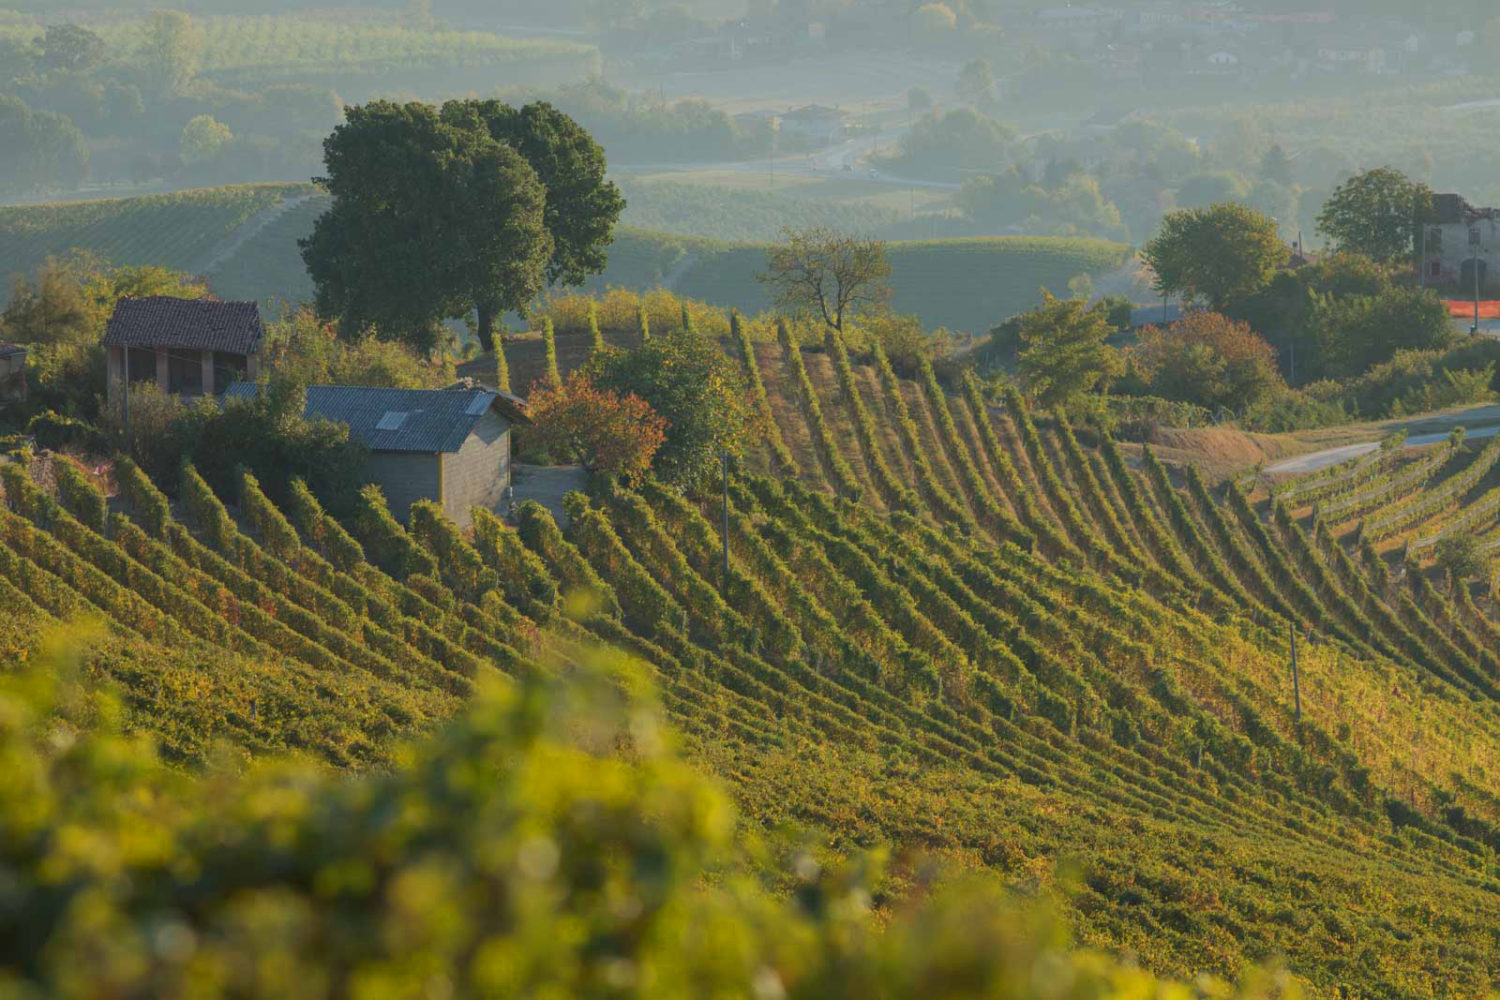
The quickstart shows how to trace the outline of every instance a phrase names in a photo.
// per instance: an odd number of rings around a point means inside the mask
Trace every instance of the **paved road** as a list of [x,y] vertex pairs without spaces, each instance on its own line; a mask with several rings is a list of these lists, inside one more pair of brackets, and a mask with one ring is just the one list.
[[[767,174],[774,172],[789,176],[793,175],[830,178],[847,178],[901,187],[951,191],[961,190],[961,183],[894,176],[878,170],[872,176],[867,166],[870,157],[879,150],[891,150],[909,130],[909,125],[900,123],[882,127],[878,134],[867,134],[844,140],[829,147],[807,153],[785,154],[774,157],[774,169],[770,160],[763,158],[731,161],[638,163],[613,165],[610,169],[614,174],[660,174],[678,172],[733,172]],[[978,173],[983,171],[962,171],[968,173]]]
[[[1281,474],[1303,474],[1315,471],[1371,453],[1380,446],[1379,440],[1334,448],[1290,458],[1269,466],[1264,470],[1268,473]],[[1406,440],[1404,447],[1411,448],[1437,444],[1447,439],[1449,435],[1445,432],[1413,436]],[[1500,433],[1500,425],[1480,428],[1471,428],[1466,431],[1466,440],[1486,438]]]

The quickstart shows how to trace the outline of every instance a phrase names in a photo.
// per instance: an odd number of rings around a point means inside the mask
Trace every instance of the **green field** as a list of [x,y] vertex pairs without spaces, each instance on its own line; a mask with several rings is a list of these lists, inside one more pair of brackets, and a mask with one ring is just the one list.
[[[0,209],[0,274],[30,272],[48,255],[84,248],[119,264],[156,263],[200,274],[214,251],[257,213],[288,198],[314,193],[306,184],[207,189],[160,196]],[[1101,240],[1024,237],[1001,237],[890,243],[895,309],[919,316],[926,325],[979,333],[1040,300],[1040,287],[1062,292],[1071,278],[1084,272],[1096,275],[1124,263],[1129,251],[1124,245]],[[725,242],[624,228],[618,229],[607,272],[591,280],[590,287],[622,286],[640,291],[670,280],[675,292],[716,304],[757,313],[771,304],[754,276],[764,265],[764,244]],[[316,193],[262,227],[207,274],[214,291],[224,297],[273,303],[306,301],[313,292],[298,255],[296,240],[306,235],[327,201]]]
[[[1472,997],[1489,990],[1500,953],[1500,780],[1490,756],[1500,731],[1500,630],[1483,589],[1437,582],[1419,552],[1399,575],[1392,548],[1454,527],[1495,538],[1498,444],[1383,453],[1265,495],[1215,489],[1106,439],[1081,440],[1012,396],[994,400],[850,359],[836,339],[819,351],[749,338],[729,348],[746,363],[767,435],[731,478],[726,575],[718,497],[695,502],[655,483],[595,494],[561,533],[542,508],[528,508],[517,531],[489,522],[469,537],[428,508],[404,531],[372,497],[344,533],[305,498],[280,511],[259,491],[243,485],[232,512],[189,475],[175,505],[123,467],[113,506],[49,460],[0,467],[0,663],[57,618],[91,614],[108,632],[87,669],[118,684],[128,726],[156,734],[179,761],[220,760],[226,741],[253,753],[294,749],[341,766],[381,771],[392,764],[391,741],[460,712],[469,692],[496,674],[532,678],[596,645],[631,651],[645,664],[688,762],[722,782],[753,831],[801,830],[827,865],[886,844],[896,862],[873,900],[893,918],[927,890],[924,857],[1057,901],[1083,941],[1187,981],[1202,970],[1232,977],[1279,958],[1315,997]],[[205,885],[187,868],[183,921],[207,921],[210,900],[318,886],[315,912],[381,880],[297,882],[285,860]],[[443,770],[442,795],[491,781],[480,765]],[[162,877],[114,880],[143,887],[142,921],[160,913]],[[408,796],[367,842],[428,812]],[[54,907],[39,907],[35,934],[61,937]],[[1302,636],[1296,693],[1286,655],[1291,630]],[[564,868],[587,867],[589,845],[575,845]],[[1346,533],[1364,520],[1367,545]]]
[[76,249],[96,254],[117,265],[153,264],[196,273],[202,269],[218,245],[229,238],[256,213],[280,203],[284,198],[311,191],[310,186],[282,184],[232,186],[129,198],[0,207],[0,274],[30,273],[49,255],[62,255]]

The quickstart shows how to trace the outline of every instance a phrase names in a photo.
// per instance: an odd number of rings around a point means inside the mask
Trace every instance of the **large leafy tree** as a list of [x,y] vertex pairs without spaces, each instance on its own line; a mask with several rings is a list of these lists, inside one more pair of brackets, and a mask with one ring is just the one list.
[[1021,346],[1018,358],[1018,372],[1029,393],[1046,406],[1066,405],[1085,393],[1106,387],[1124,369],[1118,352],[1106,342],[1114,331],[1109,319],[1109,304],[1102,302],[1091,305],[1081,299],[1058,299],[1043,289],[1043,304],[1019,317],[1018,336]]
[[581,284],[587,276],[604,270],[612,231],[626,203],[615,185],[605,179],[606,163],[603,150],[587,131],[548,102],[536,102],[517,108],[492,100],[480,101],[450,101],[442,107],[443,120],[465,127],[482,127],[496,140],[519,152],[533,168],[546,191],[545,223],[554,245],[545,271],[548,283]]
[[76,24],[61,24],[47,26],[40,44],[40,53],[36,63],[43,71],[86,72],[97,68],[103,61],[106,51],[105,43],[96,33]]
[[1222,203],[1203,208],[1171,212],[1163,221],[1158,234],[1143,248],[1142,258],[1155,274],[1155,289],[1164,294],[1176,294],[1192,300],[1202,300],[1219,309],[1262,290],[1288,258],[1288,249],[1279,237],[1276,222],[1259,211],[1240,204]]
[[328,177],[320,179],[335,201],[302,244],[302,254],[317,287],[317,305],[320,315],[339,318],[344,336],[359,336],[370,331],[429,350],[435,343],[439,320],[478,312],[482,346],[491,347],[494,316],[503,310],[524,307],[540,290],[554,243],[544,223],[546,193],[535,171],[520,153],[476,128],[444,121],[430,104],[377,102],[348,109],[345,120],[324,143]]
[[606,179],[603,151],[572,119],[542,102],[515,109],[495,101],[454,101],[438,110],[428,105],[381,102],[349,110],[347,122],[325,141],[328,186],[336,201],[304,246],[304,257],[318,287],[320,313],[341,318],[352,333],[372,329],[423,346],[432,345],[436,321],[475,313],[481,347],[492,349],[497,315],[526,307],[546,282],[576,284],[605,267],[607,246],[624,200]]
[[1329,239],[1336,251],[1362,254],[1384,265],[1405,260],[1413,253],[1420,220],[1432,209],[1432,191],[1424,184],[1413,181],[1395,169],[1383,167],[1370,170],[1352,177],[1333,192],[1318,217],[1318,230]]

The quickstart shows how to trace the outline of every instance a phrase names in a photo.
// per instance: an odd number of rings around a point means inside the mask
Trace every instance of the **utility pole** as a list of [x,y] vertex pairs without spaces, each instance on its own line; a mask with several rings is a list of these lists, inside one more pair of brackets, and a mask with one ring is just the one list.
[[729,465],[729,456],[726,448],[721,454],[722,477],[723,549],[723,591],[727,600],[729,590],[729,540],[730,524],[728,487]]
[[1290,622],[1289,626],[1291,645],[1291,661],[1294,692],[1295,719],[1300,731],[1302,717],[1300,699],[1300,683],[1298,659],[1297,627],[1295,622]]
[[1419,222],[1419,260],[1418,264],[1419,274],[1419,286],[1425,288],[1427,284],[1427,231],[1425,223]]
[[129,410],[129,405],[128,401],[130,388],[130,348],[128,345],[121,348],[123,360],[123,377],[121,389],[122,415],[122,427],[126,434],[127,449],[130,443]]
[[1473,264],[1474,280],[1474,320],[1472,334],[1478,336],[1480,320],[1480,296],[1481,292],[1480,277],[1480,272],[1482,264],[1482,246],[1476,244],[1474,250]]

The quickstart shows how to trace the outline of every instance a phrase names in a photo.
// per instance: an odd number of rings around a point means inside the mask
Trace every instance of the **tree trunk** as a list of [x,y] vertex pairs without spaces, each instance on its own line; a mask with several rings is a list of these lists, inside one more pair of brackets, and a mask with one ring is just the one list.
[[492,307],[481,304],[476,307],[478,321],[477,328],[477,335],[481,350],[485,352],[492,352],[494,348],[494,338],[493,329],[494,319]]

